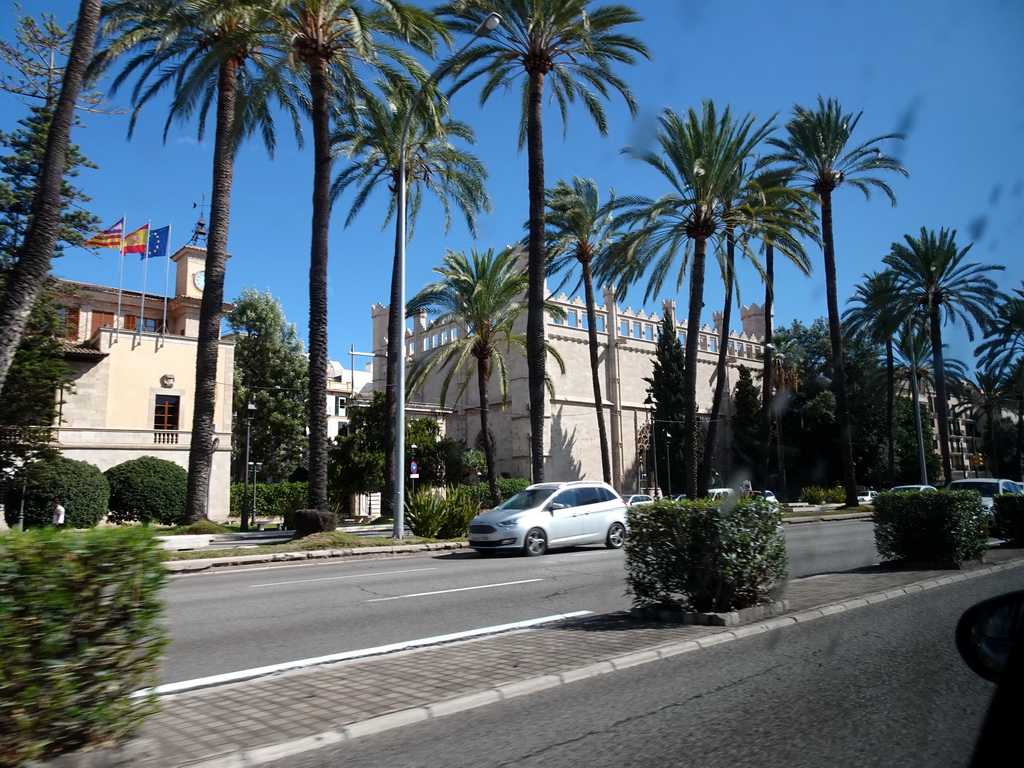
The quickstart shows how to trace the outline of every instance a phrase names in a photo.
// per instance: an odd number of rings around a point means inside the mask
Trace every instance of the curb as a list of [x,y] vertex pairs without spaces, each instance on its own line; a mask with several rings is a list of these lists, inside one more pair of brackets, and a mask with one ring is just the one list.
[[[187,764],[188,768],[251,768],[346,741],[528,695],[533,693],[696,651],[716,645],[815,620],[941,586],[1024,566],[1024,561],[1017,560],[932,578],[900,587],[816,607],[731,628],[697,639],[681,641],[657,648],[636,651],[559,673],[544,675],[425,705],[397,711],[312,735],[254,748],[236,750]],[[47,768],[127,768],[126,755],[144,753],[147,745],[130,742],[103,760],[100,755],[104,750],[78,754],[82,762],[65,760],[76,757],[74,753],[47,763]]]

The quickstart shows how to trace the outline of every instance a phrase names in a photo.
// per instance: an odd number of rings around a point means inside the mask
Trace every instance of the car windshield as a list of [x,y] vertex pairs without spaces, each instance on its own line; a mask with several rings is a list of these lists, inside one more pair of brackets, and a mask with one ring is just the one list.
[[539,488],[535,489],[528,489],[517,493],[508,499],[500,503],[495,509],[512,510],[518,510],[531,509],[541,505],[558,489],[550,488]]
[[993,496],[999,493],[998,487],[998,483],[994,481],[966,481],[956,483],[953,488],[959,490],[965,489],[978,491],[983,496]]

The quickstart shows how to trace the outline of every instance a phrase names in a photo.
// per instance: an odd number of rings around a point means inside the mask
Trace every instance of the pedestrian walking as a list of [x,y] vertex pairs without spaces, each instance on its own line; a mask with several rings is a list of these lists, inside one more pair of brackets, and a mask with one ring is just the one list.
[[62,505],[59,500],[54,500],[54,509],[52,519],[52,525],[59,527],[63,527],[65,522],[65,509]]

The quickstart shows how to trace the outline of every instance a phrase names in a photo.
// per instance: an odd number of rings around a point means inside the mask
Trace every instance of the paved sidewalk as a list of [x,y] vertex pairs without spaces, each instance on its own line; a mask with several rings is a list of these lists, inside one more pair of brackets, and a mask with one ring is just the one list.
[[124,748],[57,758],[49,766],[161,768],[238,768],[258,765],[330,744],[453,713],[732,640],[1000,570],[1024,566],[1023,550],[991,549],[983,566],[963,571],[901,571],[873,567],[794,580],[786,585],[781,598],[790,602],[788,614],[732,628],[640,622],[621,612],[416,650],[313,667],[264,678],[165,696],[161,712],[149,718],[136,739]]

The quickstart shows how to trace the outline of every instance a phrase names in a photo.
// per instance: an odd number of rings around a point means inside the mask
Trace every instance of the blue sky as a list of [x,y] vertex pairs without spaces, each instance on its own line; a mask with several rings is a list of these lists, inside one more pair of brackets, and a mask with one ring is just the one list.
[[[1005,291],[1020,287],[1024,274],[1024,69],[1024,2],[1004,0],[797,0],[712,2],[692,0],[634,0],[630,3],[645,19],[628,31],[646,42],[654,59],[619,71],[635,93],[641,114],[633,120],[619,98],[606,103],[611,131],[603,138],[582,108],[573,109],[565,138],[555,104],[545,108],[546,184],[575,175],[594,178],[604,193],[658,195],[666,190],[654,172],[621,153],[623,145],[649,146],[657,115],[665,106],[681,112],[707,98],[767,121],[776,112],[779,129],[795,103],[812,106],[818,95],[838,97],[846,111],[864,111],[855,140],[900,131],[907,137],[884,148],[902,160],[911,177],[890,179],[899,204],[844,188],[834,198],[840,302],[845,301],[864,273],[878,269],[892,242],[926,227],[956,229],[960,246],[973,243],[972,258],[1007,268],[995,276]],[[145,109],[130,142],[127,138],[128,115],[86,115],[72,137],[100,169],[83,171],[77,183],[93,198],[89,208],[109,226],[126,213],[129,226],[173,224],[172,251],[189,240],[198,213],[192,206],[209,196],[212,141],[197,142],[195,125],[173,125],[165,144],[161,138],[165,116],[160,102]],[[283,123],[274,159],[256,142],[241,149],[236,164],[225,299],[231,300],[245,287],[270,290],[305,337],[308,320],[308,264],[312,152],[298,147]],[[452,112],[477,130],[476,153],[487,163],[495,213],[482,219],[475,242],[457,220],[447,235],[438,208],[424,205],[408,250],[408,295],[425,283],[447,249],[500,247],[518,240],[527,217],[526,158],[516,150],[519,92],[497,93],[482,107],[473,85],[453,97]],[[351,228],[343,228],[349,202],[343,196],[336,205],[330,230],[329,355],[347,366],[349,345],[368,352],[371,342],[370,306],[388,299],[394,228],[381,229],[387,201],[371,199]],[[826,315],[821,250],[811,249],[814,272],[808,279],[786,264],[777,267],[777,325]],[[119,256],[114,251],[73,249],[55,263],[54,273],[70,279],[117,285]],[[75,0],[24,1],[24,12],[48,11],[68,22],[78,8]],[[764,291],[752,267],[744,265],[739,274],[742,303],[762,302]],[[11,130],[24,109],[11,97],[0,93],[0,130]],[[720,309],[723,292],[709,270],[704,320]],[[972,346],[961,331],[950,332],[951,354],[970,362]],[[123,285],[142,288],[142,264],[129,256]],[[10,40],[14,15],[8,2],[0,16],[0,35]],[[147,290],[163,292],[162,268],[150,268]],[[635,287],[624,304],[640,309],[645,285]],[[124,93],[110,99],[112,106],[128,107]],[[661,298],[679,298],[665,294],[645,307],[660,312]]]

